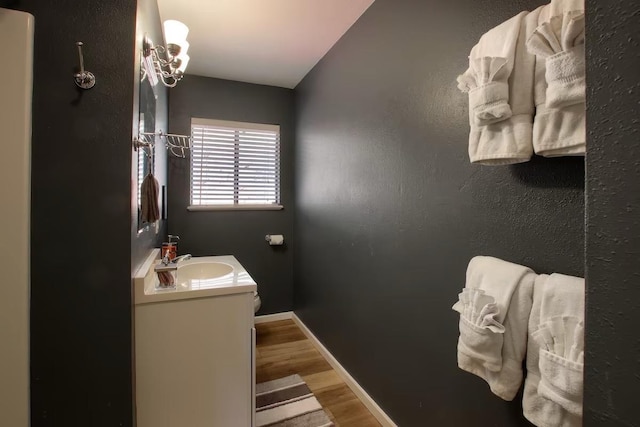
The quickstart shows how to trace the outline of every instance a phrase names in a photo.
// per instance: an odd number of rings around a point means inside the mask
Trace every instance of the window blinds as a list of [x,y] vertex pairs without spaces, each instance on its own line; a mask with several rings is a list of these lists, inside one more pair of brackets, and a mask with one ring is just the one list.
[[280,203],[280,143],[279,126],[273,125],[198,119],[192,119],[191,180],[191,205],[197,206],[218,205],[263,205]]

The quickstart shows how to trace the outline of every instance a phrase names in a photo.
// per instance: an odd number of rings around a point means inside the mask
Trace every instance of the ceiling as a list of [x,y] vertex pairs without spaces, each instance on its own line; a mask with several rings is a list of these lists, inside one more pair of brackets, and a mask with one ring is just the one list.
[[186,74],[190,74],[290,88],[293,89],[375,0],[158,0],[161,20],[174,19],[184,22],[190,29],[188,37],[190,62]]

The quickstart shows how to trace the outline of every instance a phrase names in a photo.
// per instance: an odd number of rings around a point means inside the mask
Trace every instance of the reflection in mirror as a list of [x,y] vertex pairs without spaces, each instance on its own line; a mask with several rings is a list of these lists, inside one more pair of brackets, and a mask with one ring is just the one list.
[[[146,76],[144,70],[144,60],[143,62],[139,94],[140,98],[139,103],[139,132],[155,132],[156,122],[156,104],[157,96],[154,89],[151,84],[150,80]],[[151,147],[141,148],[138,151],[138,156],[137,161],[138,165],[137,184],[138,225],[139,230],[149,224],[143,222],[142,218],[141,201],[141,186],[144,179],[149,173],[154,172],[150,169],[154,163],[155,151]]]

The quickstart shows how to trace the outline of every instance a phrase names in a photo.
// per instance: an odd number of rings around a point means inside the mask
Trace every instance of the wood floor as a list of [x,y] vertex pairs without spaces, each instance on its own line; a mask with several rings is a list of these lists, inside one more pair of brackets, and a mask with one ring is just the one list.
[[256,356],[256,381],[259,383],[295,374],[299,374],[305,381],[336,426],[347,427],[374,427],[380,425],[358,398],[353,393],[292,320],[256,324],[257,335]]

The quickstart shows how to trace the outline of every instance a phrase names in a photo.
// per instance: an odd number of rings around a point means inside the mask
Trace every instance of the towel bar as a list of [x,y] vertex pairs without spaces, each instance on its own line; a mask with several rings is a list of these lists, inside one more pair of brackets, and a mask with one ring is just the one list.
[[186,150],[191,149],[191,137],[189,136],[177,134],[166,134],[161,131],[157,132],[140,132],[138,137],[133,140],[132,145],[136,151],[142,147],[151,147],[155,146],[155,141],[156,137],[164,140],[165,146],[175,157],[182,158],[186,158]]

